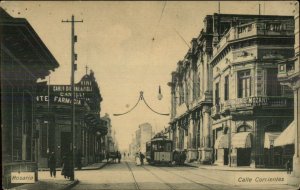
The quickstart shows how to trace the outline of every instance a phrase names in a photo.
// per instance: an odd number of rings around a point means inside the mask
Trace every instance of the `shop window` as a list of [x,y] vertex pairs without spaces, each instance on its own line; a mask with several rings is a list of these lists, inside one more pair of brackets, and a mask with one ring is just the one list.
[[251,81],[250,70],[246,70],[244,71],[240,71],[238,74],[238,98],[242,98],[251,96]]

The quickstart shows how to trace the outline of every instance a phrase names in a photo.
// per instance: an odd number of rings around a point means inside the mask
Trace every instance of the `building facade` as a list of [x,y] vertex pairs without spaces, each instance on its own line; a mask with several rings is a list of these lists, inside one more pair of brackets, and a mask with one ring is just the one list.
[[[291,182],[299,185],[300,171],[300,139],[300,107],[299,100],[300,102],[300,73],[299,50],[299,3],[294,1],[294,7],[295,7],[294,11],[295,15],[294,17],[295,29],[294,36],[295,34],[295,45],[294,43],[295,56],[282,62],[278,63],[278,79],[282,85],[288,86],[293,89],[294,99],[294,121],[290,125],[275,141],[275,145],[284,146],[289,146],[294,145],[293,168],[292,177],[296,179]],[[290,141],[287,139],[291,139]]]
[[[277,66],[274,62],[285,57],[292,57],[294,52],[292,48],[294,41],[292,34],[294,27],[290,17],[258,15],[214,14],[205,16],[204,27],[197,38],[192,39],[190,48],[182,60],[177,63],[176,71],[172,72],[172,80],[168,84],[171,88],[171,114],[169,130],[169,137],[173,140],[176,151],[186,151],[188,161],[197,160],[205,165],[213,162],[227,164],[234,160],[232,165],[237,165],[236,156],[229,157],[229,148],[217,148],[216,142],[222,144],[221,138],[227,140],[226,146],[231,141],[230,137],[226,138],[226,134],[244,130],[247,132],[249,125],[275,125],[279,122],[278,131],[271,127],[267,137],[273,140],[279,135],[274,133],[281,131],[292,121],[292,110],[288,108],[292,103],[291,90],[285,87],[281,88],[278,81],[271,81],[277,74]],[[257,118],[251,114],[251,105],[242,101],[262,101],[266,104],[272,104],[276,109],[281,108],[277,112],[266,117],[270,118],[284,111],[284,120],[275,119],[271,122],[267,119],[262,119],[255,123]],[[270,156],[265,159],[264,147],[251,156],[258,160],[255,165],[259,165],[266,159],[270,159]],[[238,109],[229,111],[227,103],[244,107],[242,112]],[[264,137],[258,135],[256,144],[262,144]],[[250,99],[254,97],[261,97],[264,96],[277,96],[272,98],[262,99]],[[224,110],[224,102],[226,102],[226,109],[220,113],[220,105]],[[258,103],[254,109],[261,107],[263,103]],[[235,131],[229,131],[230,126],[235,127]],[[245,97],[252,97],[248,100],[239,99]],[[250,154],[248,149],[244,154]],[[245,136],[248,140],[253,137]],[[241,151],[238,155],[244,155]],[[247,78],[252,77],[252,81]],[[238,87],[243,89],[238,91]],[[248,126],[239,128],[238,126]],[[243,74],[242,70],[246,70]],[[232,120],[233,114],[235,118]]]
[[117,151],[115,144],[116,144],[116,140],[114,135],[114,131],[113,131],[110,117],[106,112],[105,116],[101,117],[101,119],[106,121],[107,123],[107,127],[108,127],[107,131],[108,131],[106,135],[104,137],[104,144],[103,144],[105,148],[104,149],[103,155],[104,154],[105,156],[107,152],[113,152]]
[[37,164],[38,160],[37,155],[38,151],[37,144],[39,138],[36,132],[36,102],[35,100],[37,84],[37,80],[45,78],[53,70],[59,66],[56,60],[46,46],[26,19],[20,18],[13,18],[0,7],[1,49],[1,123],[2,145],[2,188],[9,188],[14,184],[11,184],[11,172],[35,172],[35,180],[37,180]]
[[213,56],[210,61],[210,65],[213,71],[213,106],[211,110],[212,122],[212,144],[215,150],[214,156],[217,164],[223,165],[236,166],[271,167],[283,167],[290,155],[274,148],[274,141],[293,119],[293,109],[292,111],[293,100],[291,89],[280,84],[276,77],[278,72],[277,65],[279,60],[286,58],[293,57],[294,53],[293,45],[294,43],[294,27],[293,18],[289,16],[263,16],[258,19],[254,19],[248,22],[238,22],[231,26],[225,34],[213,48]]
[[[61,163],[63,157],[72,152],[72,144],[71,107],[71,85],[48,85],[44,82],[39,84],[38,93],[36,97],[37,105],[36,112],[37,122],[37,128],[40,138],[38,143],[39,147],[39,167],[47,167],[47,161],[49,153],[54,152],[57,159],[57,166]],[[82,77],[82,79],[74,86],[75,96],[74,102],[75,106],[75,138],[74,149],[77,163],[74,164],[77,165],[80,159],[83,166],[100,161],[104,158],[103,154],[104,148],[104,137],[108,131],[107,121],[99,118],[101,109],[100,104],[102,100],[101,94],[93,72]]]

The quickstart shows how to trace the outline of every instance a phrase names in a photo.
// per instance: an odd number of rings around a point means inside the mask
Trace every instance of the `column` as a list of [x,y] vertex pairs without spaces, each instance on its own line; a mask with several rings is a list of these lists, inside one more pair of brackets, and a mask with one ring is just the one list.
[[210,109],[208,106],[204,106],[202,110],[203,116],[203,147],[201,147],[201,158],[200,162],[204,164],[210,164],[212,159],[212,150],[210,141],[211,135],[210,113]]
[[299,78],[294,88],[294,113],[295,131],[295,144],[294,151],[295,149],[293,160],[293,169],[292,176],[297,177],[295,178],[300,178],[300,145],[299,147],[300,139],[300,128],[299,130],[300,124],[300,101],[299,103],[300,97],[300,81]]

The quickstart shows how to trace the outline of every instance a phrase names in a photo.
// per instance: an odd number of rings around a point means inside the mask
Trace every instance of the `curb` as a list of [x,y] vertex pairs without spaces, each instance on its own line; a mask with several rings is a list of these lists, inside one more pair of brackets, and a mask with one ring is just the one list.
[[[104,163],[104,164],[98,167],[92,168],[85,168],[84,170],[84,168],[80,170],[76,169],[74,170],[77,171],[92,170],[97,170],[102,168],[107,165],[107,162]],[[48,168],[44,168],[46,169],[38,169],[38,171],[50,171],[50,169]],[[56,171],[61,171],[61,168],[57,168]]]
[[79,180],[77,179],[65,187],[61,189],[64,190],[69,190],[75,186],[79,183]]

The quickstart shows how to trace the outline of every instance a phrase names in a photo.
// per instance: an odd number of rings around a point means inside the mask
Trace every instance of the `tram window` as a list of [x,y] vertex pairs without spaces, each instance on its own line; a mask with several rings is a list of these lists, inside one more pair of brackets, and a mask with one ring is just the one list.
[[165,146],[165,151],[171,151],[171,143],[166,143]]
[[155,152],[157,149],[157,144],[152,144],[152,148]]

